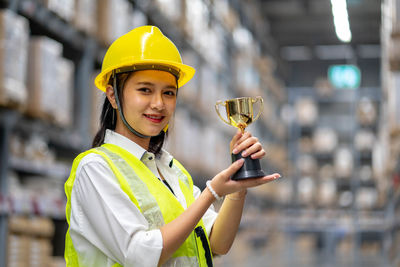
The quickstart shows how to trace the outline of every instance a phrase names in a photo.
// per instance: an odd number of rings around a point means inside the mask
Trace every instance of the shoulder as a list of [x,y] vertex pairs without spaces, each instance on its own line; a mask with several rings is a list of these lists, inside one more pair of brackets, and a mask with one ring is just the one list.
[[93,151],[88,153],[86,151],[85,155],[75,158],[79,160],[79,163],[77,169],[77,174],[83,168],[91,167],[100,165],[105,167],[109,167],[106,165],[108,165],[106,161],[103,157],[102,155],[98,154]]

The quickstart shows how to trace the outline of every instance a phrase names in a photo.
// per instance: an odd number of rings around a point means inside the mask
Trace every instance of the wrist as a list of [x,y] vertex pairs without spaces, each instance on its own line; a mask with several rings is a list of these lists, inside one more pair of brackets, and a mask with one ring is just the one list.
[[247,194],[247,189],[245,189],[234,193],[232,193],[226,196],[227,199],[234,200],[244,200]]
[[212,186],[211,184],[211,180],[208,180],[206,183],[206,187],[207,189],[212,195],[216,200],[220,200],[224,197],[222,196],[221,196],[217,193],[216,192]]

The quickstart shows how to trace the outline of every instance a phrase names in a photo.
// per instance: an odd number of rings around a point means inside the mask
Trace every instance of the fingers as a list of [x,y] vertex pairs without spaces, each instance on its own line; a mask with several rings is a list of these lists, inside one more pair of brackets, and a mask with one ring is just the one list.
[[232,154],[232,151],[236,145],[236,144],[241,137],[242,137],[242,133],[240,129],[238,129],[236,133],[232,139],[230,143],[230,151]]
[[257,137],[251,136],[251,134],[246,133],[238,140],[237,144],[232,151],[235,154],[241,152],[243,157],[247,157],[248,156],[256,153],[257,154],[252,157],[254,159],[258,158],[262,158],[265,154],[265,152],[262,147],[261,143],[259,142]]
[[235,142],[233,146],[233,151],[231,151],[235,154],[239,153],[241,151],[246,148],[246,144],[248,144],[248,141],[247,143],[243,143],[251,137],[251,134],[248,132],[243,133],[245,134],[241,134],[240,138]]
[[222,175],[227,179],[228,179],[234,174],[242,167],[244,163],[244,159],[239,159],[231,164],[228,168],[221,172]]
[[252,159],[259,159],[263,158],[266,154],[265,150],[263,149],[261,149],[261,150],[255,153],[252,153],[251,156]]
[[237,182],[240,183],[242,187],[247,188],[258,186],[275,180],[281,177],[282,176],[278,173],[273,173],[275,174],[268,175],[261,178],[256,178],[241,180]]

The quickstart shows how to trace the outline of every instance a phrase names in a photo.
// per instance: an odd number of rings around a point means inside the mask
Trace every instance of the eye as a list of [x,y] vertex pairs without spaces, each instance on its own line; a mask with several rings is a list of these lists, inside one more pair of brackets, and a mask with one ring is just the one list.
[[168,96],[175,96],[176,94],[177,93],[173,90],[167,90],[169,91],[165,91],[164,94]]
[[152,91],[150,89],[146,87],[143,87],[138,89],[137,90],[144,93],[149,93]]

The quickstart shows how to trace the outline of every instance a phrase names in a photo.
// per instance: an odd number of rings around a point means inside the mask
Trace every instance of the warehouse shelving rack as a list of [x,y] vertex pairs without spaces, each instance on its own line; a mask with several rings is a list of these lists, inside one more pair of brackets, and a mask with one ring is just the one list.
[[[38,165],[26,160],[10,157],[8,147],[11,135],[16,131],[27,133],[37,133],[43,135],[49,140],[49,144],[55,147],[60,151],[66,152],[71,159],[81,151],[87,148],[90,143],[89,129],[90,121],[90,108],[88,104],[90,98],[88,89],[91,85],[90,77],[94,70],[96,59],[100,57],[100,51],[93,37],[85,35],[35,1],[27,0],[8,1],[4,0],[0,2],[1,8],[7,8],[27,18],[33,27],[37,27],[45,31],[46,35],[64,44],[66,54],[74,61],[76,68],[76,76],[74,90],[75,100],[74,125],[73,129],[64,129],[39,120],[31,119],[14,110],[4,108],[0,109],[0,160],[1,164],[0,173],[0,196],[2,209],[0,213],[0,266],[6,266],[6,259],[8,228],[8,216],[10,212],[10,203],[7,197],[8,191],[8,174],[9,170],[36,175],[49,175],[63,179],[68,178],[70,166],[61,163],[50,166]],[[32,29],[33,35],[37,29]]]
[[[38,34],[45,35],[63,44],[64,48],[64,56],[75,63],[74,99],[73,98],[74,108],[73,128],[61,128],[37,119],[32,119],[14,109],[0,108],[0,161],[1,165],[0,172],[0,266],[6,266],[6,256],[8,225],[8,219],[10,212],[9,198],[7,200],[8,188],[8,170],[35,175],[50,175],[62,179],[66,179],[69,173],[70,165],[62,163],[48,166],[34,164],[23,159],[10,157],[8,147],[11,136],[16,132],[21,132],[27,135],[34,133],[45,136],[51,147],[56,149],[58,155],[71,161],[80,152],[89,148],[90,140],[90,133],[91,107],[86,103],[90,103],[90,89],[92,85],[91,77],[95,69],[99,67],[106,50],[104,46],[93,36],[83,33],[35,0],[0,0],[0,7],[9,9],[29,20],[32,35]],[[209,64],[208,59],[187,40],[183,32],[151,4],[155,1],[137,0],[130,2],[147,16],[152,24],[160,26],[163,32],[172,39],[180,47],[194,52],[202,64]],[[227,63],[218,70],[223,79],[227,79],[229,88],[235,88],[231,78],[233,74],[230,67],[232,63],[228,57]],[[229,55],[235,54],[231,34],[227,33],[225,37]],[[267,130],[263,138],[270,138],[277,142],[281,141]],[[240,21],[249,23],[249,18],[240,11]],[[212,125],[227,134],[231,132],[219,124]],[[188,104],[182,103],[183,108],[189,110],[192,114],[196,114]],[[198,118],[202,124],[206,123],[204,118]],[[237,1],[232,2],[239,7],[241,4]],[[221,23],[217,18],[211,17],[217,23]],[[194,176],[201,177],[205,174],[200,173]],[[259,127],[266,127],[262,122]],[[205,186],[200,182],[199,186]],[[204,2],[211,5],[209,1]]]
[[[364,262],[360,250],[362,239],[366,234],[375,235],[382,245],[379,257],[372,260],[379,260],[379,266],[391,266],[388,260],[389,248],[388,244],[394,224],[393,216],[391,216],[390,207],[381,207],[365,216],[364,212],[359,208],[354,200],[349,208],[334,208],[330,210],[322,210],[317,207],[303,210],[298,202],[298,183],[300,176],[299,169],[294,174],[293,185],[293,194],[292,201],[283,219],[283,231],[289,234],[288,250],[293,252],[293,240],[300,234],[312,234],[322,236],[323,252],[321,256],[321,266],[334,266],[338,264],[335,252],[339,236],[344,234],[353,236],[353,247],[349,266],[363,266],[369,262]],[[350,189],[354,196],[361,187],[375,186],[376,182],[366,183],[361,181],[358,170],[361,165],[361,160],[367,161],[372,164],[372,152],[364,153],[357,150],[353,144],[353,139],[357,130],[361,128],[357,120],[356,111],[358,101],[365,96],[379,105],[381,101],[381,93],[379,88],[359,88],[353,91],[345,90],[336,90],[332,96],[328,97],[318,96],[314,88],[288,88],[289,98],[289,103],[293,106],[296,100],[301,97],[309,97],[315,100],[319,109],[319,117],[315,125],[306,127],[306,132],[312,132],[315,126],[329,126],[338,132],[339,143],[345,142],[352,150],[354,165],[351,180],[344,183],[338,179],[336,181],[337,187],[344,186]],[[302,126],[294,121],[289,131],[289,151],[291,162],[295,162],[299,155],[297,143],[302,134]],[[330,125],[322,123],[323,109],[334,108],[339,106],[340,113],[347,112],[338,116],[329,118]],[[313,153],[319,165],[324,162],[332,162],[333,156]],[[298,222],[295,218],[300,218],[305,214],[309,214],[314,213],[307,221]],[[352,219],[349,221],[342,221],[344,216]],[[377,125],[369,127],[376,132]],[[392,202],[388,199],[388,203]]]

